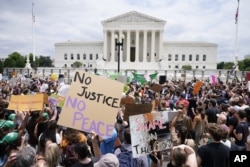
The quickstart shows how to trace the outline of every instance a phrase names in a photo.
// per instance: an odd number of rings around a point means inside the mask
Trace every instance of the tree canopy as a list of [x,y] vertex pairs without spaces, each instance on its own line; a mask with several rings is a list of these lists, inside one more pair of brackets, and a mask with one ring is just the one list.
[[36,57],[35,62],[33,60],[33,54],[31,53],[27,56],[23,56],[19,53],[18,52],[14,52],[10,54],[9,54],[7,58],[1,63],[3,63],[3,67],[13,67],[24,68],[26,64],[26,60],[28,56],[32,68],[43,67],[53,67],[53,63],[50,57],[48,56],[42,56]]
[[192,70],[192,66],[190,65],[183,65],[182,68],[184,70]]

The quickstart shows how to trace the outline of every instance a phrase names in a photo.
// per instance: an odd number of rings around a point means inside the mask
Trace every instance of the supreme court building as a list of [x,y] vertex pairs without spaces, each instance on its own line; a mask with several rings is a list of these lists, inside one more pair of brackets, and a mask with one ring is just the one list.
[[[55,45],[55,67],[72,67],[72,64],[77,61],[81,62],[86,69],[90,68],[105,69],[117,69],[118,59],[118,49],[120,49],[119,55],[120,59],[120,71],[129,70],[170,70],[181,69],[183,65],[191,65],[193,69],[205,70],[206,69],[216,69],[217,63],[217,44],[205,42],[186,42],[171,42],[163,41],[164,29],[166,21],[144,14],[134,11],[133,11],[102,21],[104,41],[80,42],[69,41],[57,43]],[[117,43],[123,43],[122,47],[118,47]]]

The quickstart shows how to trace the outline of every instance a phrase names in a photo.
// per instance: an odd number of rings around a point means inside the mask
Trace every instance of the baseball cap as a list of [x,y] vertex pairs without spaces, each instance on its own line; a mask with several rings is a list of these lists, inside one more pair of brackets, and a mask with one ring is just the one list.
[[6,128],[6,127],[11,129],[15,127],[16,125],[13,121],[7,120],[2,120],[0,123],[0,128]]
[[7,143],[7,144],[11,144],[15,142],[16,141],[18,137],[18,133],[16,132],[11,132],[7,134],[2,138],[2,140],[0,141]]
[[42,116],[47,119],[49,117],[48,113],[44,112],[43,114],[42,112]]
[[117,157],[116,156],[116,155],[110,153],[106,153],[108,154],[103,155],[99,161],[94,164],[94,167],[119,167],[119,161]]
[[13,113],[9,115],[8,119],[12,121],[14,121],[14,120],[16,116],[17,115]]

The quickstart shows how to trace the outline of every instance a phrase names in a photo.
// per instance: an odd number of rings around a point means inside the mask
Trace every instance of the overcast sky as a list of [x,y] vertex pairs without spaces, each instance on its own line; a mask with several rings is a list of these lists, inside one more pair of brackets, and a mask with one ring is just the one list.
[[[68,40],[75,41],[103,41],[103,34],[101,21],[132,11],[140,12],[166,21],[163,41],[178,41],[209,42],[218,44],[217,62],[234,60],[234,48],[236,30],[235,17],[238,1],[236,0],[0,0],[0,56],[6,56],[15,51],[25,55],[33,52],[32,31],[32,4],[34,1],[35,27],[35,41],[36,45],[35,50],[36,55],[50,56],[54,58],[54,43],[63,42]],[[239,60],[243,60],[244,56],[250,54],[250,21],[249,17],[250,13],[250,0],[240,0],[240,4],[238,22],[238,36],[236,48]]]

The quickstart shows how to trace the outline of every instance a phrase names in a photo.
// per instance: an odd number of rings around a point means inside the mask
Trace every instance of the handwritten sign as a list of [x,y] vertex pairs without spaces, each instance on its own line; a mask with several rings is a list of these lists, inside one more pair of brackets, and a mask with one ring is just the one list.
[[201,88],[203,83],[201,81],[197,81],[195,84],[193,91],[193,94],[196,95],[198,94]]
[[78,70],[75,74],[65,100],[59,120],[58,119],[58,124],[64,126],[88,132],[95,131],[98,135],[103,136],[111,136],[113,133],[114,126],[116,119],[118,109],[120,106],[120,102],[124,85],[118,81],[112,80],[95,75],[82,71]]
[[37,94],[33,95],[12,95],[9,104],[8,109],[12,110],[25,111],[33,111],[42,110],[43,108],[44,99],[44,95],[42,94]]
[[124,96],[126,97],[122,97],[121,101],[121,105],[130,104],[134,104],[134,97],[129,95]]
[[163,130],[167,131],[169,127],[168,127],[166,123],[168,122],[167,117],[167,111],[162,112],[150,113],[145,114],[135,115],[129,117],[130,127],[131,136],[132,148],[132,154],[134,158],[139,157],[143,155],[147,155],[153,152],[161,151],[170,149],[172,146],[171,140],[165,136],[167,136],[167,135],[163,133],[163,134],[158,133],[159,130]]

